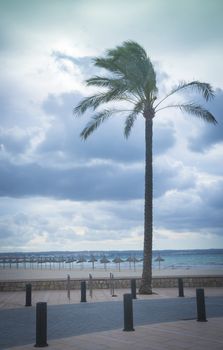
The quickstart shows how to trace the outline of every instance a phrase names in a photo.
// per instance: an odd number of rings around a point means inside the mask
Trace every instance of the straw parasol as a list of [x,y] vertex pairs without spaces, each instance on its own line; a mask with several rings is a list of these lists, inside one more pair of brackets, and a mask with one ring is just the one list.
[[103,263],[104,264],[104,268],[106,271],[107,267],[108,266],[106,266],[108,262],[109,264],[110,260],[109,260],[104,256],[100,259],[100,263]]
[[131,266],[132,262],[134,266],[134,272],[136,269],[135,268],[135,264],[140,261],[141,260],[139,260],[135,257],[130,256],[125,260],[129,262],[129,266],[131,270]]
[[129,262],[129,267],[131,271],[132,265],[132,261],[133,263],[134,259],[132,256],[129,256],[126,260],[126,262]]
[[68,258],[67,256],[65,263],[68,264],[69,264],[69,268],[71,269],[71,264],[75,261],[77,260],[73,257],[71,256],[69,256]]
[[97,260],[94,255],[91,255],[90,259],[87,261],[92,263],[92,268],[94,271],[94,263],[98,261]]
[[124,262],[124,260],[123,260],[119,257],[115,257],[113,260],[114,263],[118,264],[119,268],[119,272],[120,270],[120,263]]
[[81,270],[84,266],[84,262],[86,262],[87,261],[84,256],[80,256],[76,262],[78,265],[80,262],[81,266]]
[[160,269],[160,265],[161,261],[165,261],[165,259],[160,256],[160,252],[159,254],[155,260],[157,262],[159,262],[159,271]]

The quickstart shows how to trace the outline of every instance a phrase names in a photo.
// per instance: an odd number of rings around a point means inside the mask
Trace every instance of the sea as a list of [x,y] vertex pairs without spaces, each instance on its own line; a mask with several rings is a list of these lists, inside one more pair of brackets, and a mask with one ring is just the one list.
[[[41,269],[48,268],[52,269],[63,268],[91,268],[94,264],[94,268],[105,268],[103,267],[110,268],[120,265],[122,269],[137,268],[141,268],[143,263],[143,251],[137,250],[125,250],[119,251],[111,250],[109,251],[61,251],[39,252],[28,252],[24,253],[20,252],[16,252],[0,253],[0,268],[24,268]],[[195,268],[204,269],[223,269],[223,249],[198,249],[194,250],[153,250],[152,261],[154,271],[155,270],[160,268],[165,269],[173,268],[180,269],[191,269]],[[95,261],[91,261],[93,256]]]

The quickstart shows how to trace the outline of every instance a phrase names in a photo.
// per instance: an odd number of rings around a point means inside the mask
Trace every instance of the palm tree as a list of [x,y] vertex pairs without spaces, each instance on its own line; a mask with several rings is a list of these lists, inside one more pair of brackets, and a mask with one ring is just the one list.
[[[206,101],[214,97],[214,93],[210,84],[198,81],[186,82],[181,83],[171,91],[168,95],[157,102],[157,97],[158,91],[156,81],[156,74],[152,63],[145,50],[137,43],[133,41],[126,41],[122,45],[107,51],[104,57],[98,57],[94,59],[94,65],[105,70],[107,74],[102,76],[94,76],[86,81],[87,86],[92,86],[100,88],[98,93],[85,98],[75,107],[74,112],[75,116],[80,116],[89,109],[94,111],[103,104],[109,104],[108,108],[101,109],[93,115],[90,121],[86,126],[81,133],[81,138],[85,140],[105,121],[113,115],[125,116],[124,136],[128,138],[137,117],[142,116],[145,122],[145,195],[144,218],[144,254],[142,280],[139,292],[142,294],[152,294],[152,244],[153,222],[153,183],[152,150],[153,120],[157,113],[161,110],[169,108],[175,108],[195,116],[204,120],[209,123],[216,124],[217,122],[213,115],[199,104],[193,103],[166,104],[166,99],[176,93],[188,90],[194,90],[202,95]],[[114,101],[118,107],[120,108],[114,108]]]

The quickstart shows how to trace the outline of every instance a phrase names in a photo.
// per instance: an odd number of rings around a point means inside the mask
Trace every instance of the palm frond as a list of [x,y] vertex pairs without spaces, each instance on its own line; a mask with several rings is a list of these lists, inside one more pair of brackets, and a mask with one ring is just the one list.
[[175,88],[170,91],[170,93],[161,100],[159,102],[155,107],[156,108],[164,101],[169,97],[174,94],[180,92],[184,90],[189,89],[196,91],[202,94],[202,95],[205,99],[207,101],[213,98],[214,96],[214,91],[211,85],[207,83],[196,81],[191,81],[193,82],[185,83],[187,82],[182,82]]
[[118,90],[123,93],[126,92],[130,92],[131,90],[131,88],[128,83],[125,79],[119,79],[109,78],[101,76],[95,76],[85,81],[87,85],[88,86],[92,86],[103,87],[107,88],[111,90]]
[[94,110],[102,103],[104,98],[104,94],[98,94],[96,95],[90,96],[85,98],[74,108],[73,113],[75,116],[79,116],[85,113],[87,109],[93,108],[92,109]]
[[106,120],[113,114],[115,113],[115,110],[110,110],[106,109],[104,110],[99,112],[92,117],[91,120],[86,126],[83,130],[80,135],[82,139],[86,140],[89,136],[90,135]]
[[137,117],[137,113],[134,112],[132,113],[126,118],[124,131],[124,135],[127,139],[128,138],[130,134],[135,121]]
[[164,109],[171,108],[177,108],[184,112],[186,112],[200,118],[209,123],[216,124],[217,124],[217,121],[213,115],[206,109],[201,106],[194,103],[189,103],[187,104],[179,104],[169,105],[159,109],[157,112]]
[[192,103],[190,104],[185,104],[179,105],[179,107],[181,110],[193,115],[194,115],[204,120],[209,123],[216,124],[217,124],[217,121],[213,115],[206,109],[199,105]]
[[140,101],[135,107],[132,112],[128,115],[125,121],[124,135],[127,139],[128,138],[130,134],[135,121],[138,115],[138,114],[143,112],[144,102],[142,101]]
[[116,100],[117,101],[127,100],[128,98],[125,93],[126,92],[127,92],[125,88],[121,86],[117,86],[116,88],[111,89],[104,93],[101,93],[91,96],[85,98],[75,107],[73,111],[74,115],[79,116],[85,113],[88,109],[92,108],[94,110],[102,104]]
[[89,86],[105,87],[109,87],[114,84],[118,80],[119,82],[119,79],[108,78],[106,77],[98,76],[94,76],[91,78],[86,80],[86,85]]

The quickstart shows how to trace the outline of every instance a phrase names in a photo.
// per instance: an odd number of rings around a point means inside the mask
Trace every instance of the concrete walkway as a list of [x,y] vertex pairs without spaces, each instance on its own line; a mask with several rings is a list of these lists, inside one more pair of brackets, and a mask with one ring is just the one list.
[[[120,329],[109,331],[91,333],[84,335],[70,337],[49,341],[49,345],[47,349],[52,350],[87,350],[91,349],[96,350],[223,350],[223,338],[222,334],[223,318],[213,318],[205,323],[194,321],[182,321],[141,326],[137,327],[135,332],[124,332]],[[33,344],[30,344],[17,347],[9,348],[15,350],[33,350]]]
[[80,303],[80,291],[71,291],[71,297],[70,302],[65,291],[33,291],[33,307],[24,307],[24,293],[19,292],[5,293],[0,293],[0,349],[13,349],[17,350],[32,349],[35,342],[35,303],[39,301],[48,301],[48,337],[49,349],[68,349],[87,350],[91,349],[98,350],[102,349],[145,350],[179,349],[214,350],[223,349],[223,288],[205,288],[206,302],[206,307],[208,322],[196,322],[196,310],[195,289],[185,289],[185,298],[177,298],[177,289],[157,289],[152,296],[138,296],[133,305],[134,313],[134,322],[135,332],[123,332],[123,293],[130,292],[126,290],[115,290],[117,297],[111,297],[109,290],[98,290],[93,292],[93,298],[87,297],[88,303]]

